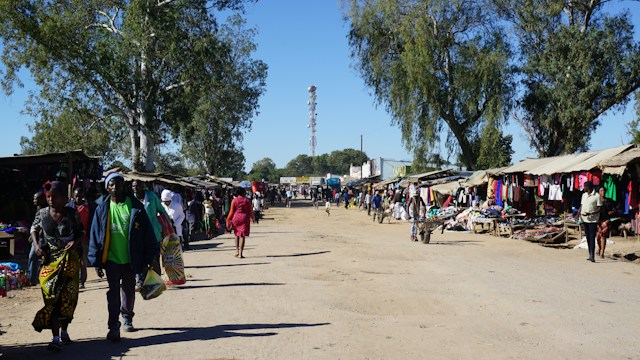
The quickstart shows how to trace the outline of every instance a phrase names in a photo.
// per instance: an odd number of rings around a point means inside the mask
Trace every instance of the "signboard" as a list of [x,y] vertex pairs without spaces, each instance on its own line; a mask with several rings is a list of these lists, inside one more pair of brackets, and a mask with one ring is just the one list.
[[308,183],[310,182],[310,178],[308,177],[295,177],[296,181],[295,182],[299,184],[304,183]]
[[296,177],[280,177],[280,184],[295,184],[296,182]]
[[320,186],[324,185],[324,178],[320,177],[310,177],[310,185],[315,186]]

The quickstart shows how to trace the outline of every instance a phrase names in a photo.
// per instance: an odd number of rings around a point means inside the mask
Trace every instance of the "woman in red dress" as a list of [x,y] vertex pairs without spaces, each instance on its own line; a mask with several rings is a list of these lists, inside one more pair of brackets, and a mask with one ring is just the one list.
[[229,213],[227,217],[227,226],[228,230],[232,225],[235,236],[236,257],[244,258],[243,253],[245,242],[245,237],[249,236],[250,232],[250,224],[254,217],[251,201],[245,196],[247,191],[243,188],[239,188],[236,193],[236,197],[232,201]]

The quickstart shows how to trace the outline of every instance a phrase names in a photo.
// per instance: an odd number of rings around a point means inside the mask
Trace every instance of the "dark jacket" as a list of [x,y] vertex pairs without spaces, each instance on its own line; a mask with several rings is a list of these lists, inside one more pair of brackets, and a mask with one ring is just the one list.
[[[154,230],[144,209],[144,205],[134,197],[128,195],[132,205],[129,230],[129,249],[130,263],[132,270],[136,273],[142,272],[145,267],[153,263],[159,254],[159,244],[155,235]],[[101,268],[105,266],[102,261],[107,231],[107,221],[110,208],[110,196],[106,196],[104,200],[96,209],[91,228],[88,257],[88,262],[90,266]]]

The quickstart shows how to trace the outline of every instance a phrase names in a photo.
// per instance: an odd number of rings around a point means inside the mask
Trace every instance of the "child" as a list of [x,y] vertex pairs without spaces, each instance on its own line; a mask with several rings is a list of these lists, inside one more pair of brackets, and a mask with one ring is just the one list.
[[326,201],[325,206],[325,210],[328,216],[330,216],[330,211],[331,203],[330,201]]

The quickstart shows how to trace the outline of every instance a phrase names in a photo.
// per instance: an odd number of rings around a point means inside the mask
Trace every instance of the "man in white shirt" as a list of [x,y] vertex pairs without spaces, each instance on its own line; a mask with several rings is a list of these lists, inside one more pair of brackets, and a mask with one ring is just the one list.
[[588,181],[584,183],[584,192],[581,199],[581,205],[579,211],[579,216],[583,223],[585,234],[587,241],[589,256],[587,260],[595,263],[595,241],[597,230],[597,222],[599,218],[600,209],[602,205],[602,201],[598,192],[594,191],[592,182]]

